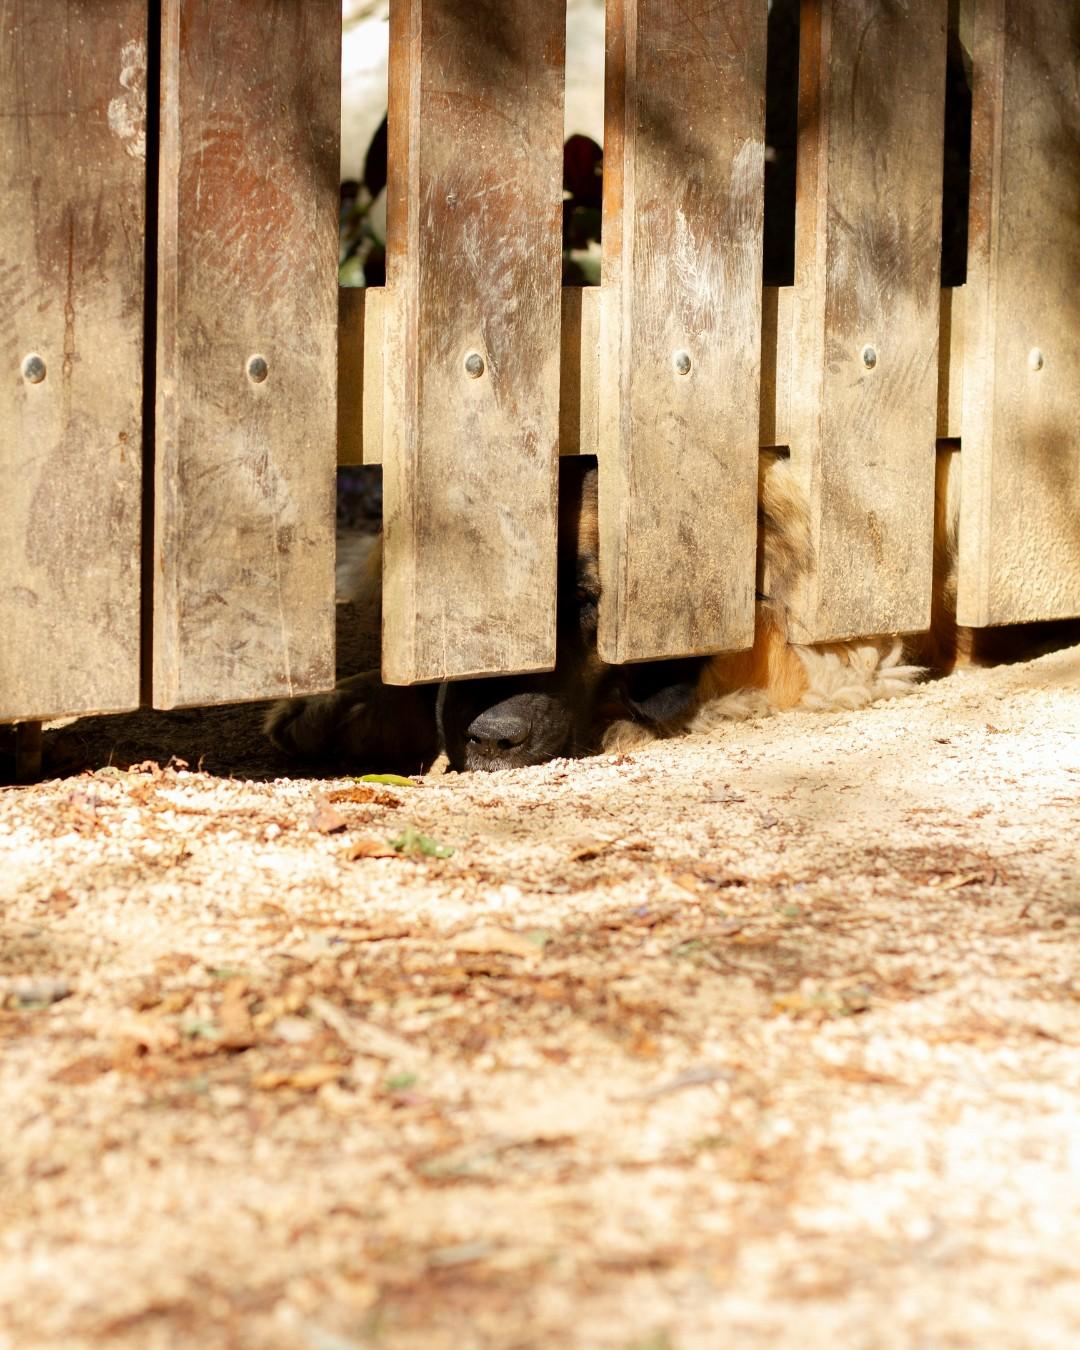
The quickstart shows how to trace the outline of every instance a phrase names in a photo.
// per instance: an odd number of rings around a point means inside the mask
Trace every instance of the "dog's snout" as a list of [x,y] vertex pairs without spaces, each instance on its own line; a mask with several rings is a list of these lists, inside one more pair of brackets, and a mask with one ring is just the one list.
[[530,725],[525,718],[510,710],[498,706],[482,713],[472,720],[467,729],[466,734],[470,748],[488,753],[507,752],[523,745],[529,737]]

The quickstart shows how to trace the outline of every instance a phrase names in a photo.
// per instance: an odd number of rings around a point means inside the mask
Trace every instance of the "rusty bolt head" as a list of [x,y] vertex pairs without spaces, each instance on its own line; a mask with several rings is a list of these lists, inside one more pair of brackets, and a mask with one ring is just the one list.
[[266,358],[260,355],[254,355],[249,358],[247,365],[247,375],[252,382],[258,384],[263,382],[268,378],[269,368]]
[[871,370],[875,368],[878,359],[876,350],[872,345],[866,344],[861,351],[861,359],[864,366],[867,370]]
[[1044,365],[1044,356],[1042,351],[1037,347],[1033,347],[1028,355],[1028,362],[1029,368],[1033,371],[1040,371]]
[[30,354],[24,360],[22,366],[22,373],[27,382],[33,384],[40,384],[46,377],[47,369],[44,361],[38,354]]
[[690,354],[685,349],[679,349],[673,355],[673,362],[674,368],[679,375],[686,375],[690,372],[692,365]]
[[485,364],[481,355],[475,351],[471,351],[465,356],[464,367],[467,374],[470,378],[476,379],[483,375],[485,368]]

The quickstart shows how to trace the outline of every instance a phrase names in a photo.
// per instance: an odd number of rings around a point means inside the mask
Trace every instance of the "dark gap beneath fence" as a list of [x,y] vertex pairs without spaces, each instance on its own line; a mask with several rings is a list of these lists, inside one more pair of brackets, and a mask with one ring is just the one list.
[[142,364],[142,472],[140,570],[140,703],[147,708],[152,702],[154,629],[153,625],[155,561],[154,510],[156,413],[158,192],[159,184],[161,45],[160,12],[158,6],[149,6],[147,33],[144,271],[144,318]]

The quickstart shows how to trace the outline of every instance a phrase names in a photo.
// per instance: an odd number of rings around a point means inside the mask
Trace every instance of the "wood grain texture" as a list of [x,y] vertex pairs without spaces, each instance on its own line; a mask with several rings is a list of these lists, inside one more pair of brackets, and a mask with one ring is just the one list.
[[[556,501],[560,346],[561,206],[565,0],[478,0],[466,7],[453,0],[395,0],[391,7],[387,303],[385,352],[383,677],[392,684],[552,667],[555,656]],[[482,376],[469,379],[464,360],[473,351],[485,362]]]
[[1059,0],[977,0],[972,11],[974,51],[972,178],[964,399],[958,619],[962,625],[982,626],[1080,615],[1080,192],[1080,10]]
[[338,350],[338,465],[369,465],[382,463],[384,378],[383,347],[385,336],[385,287],[342,287],[340,291]]
[[[339,339],[339,464],[382,464],[382,363],[384,288],[342,288]],[[597,454],[598,444],[599,322],[601,287],[565,287],[563,291],[560,403],[560,455]],[[794,288],[764,287],[762,295],[762,318],[759,441],[762,447],[787,447],[790,440],[790,391]],[[964,286],[941,291],[937,437],[958,439],[961,433],[964,344]]]
[[[806,0],[802,8],[794,330],[790,414],[791,461],[810,498],[817,566],[791,609],[791,633],[803,642],[925,629],[930,617],[938,358],[941,193],[946,25],[946,0]],[[867,347],[877,356],[872,369],[862,359]]]
[[[340,17],[336,0],[248,0],[244,2],[163,1],[153,696],[156,707],[215,703],[317,690],[334,684],[334,510]],[[248,362],[255,354],[265,358],[268,373],[261,383],[248,377]]]
[[[761,301],[766,7],[753,0],[675,5],[668,0],[608,0],[599,412],[601,571],[600,653],[608,661],[625,662],[746,647],[753,638]],[[688,374],[677,369],[678,352],[690,358]]]
[[961,435],[963,402],[966,323],[966,285],[953,288],[942,288],[940,309],[937,433],[938,439],[958,439]]
[[596,455],[598,451],[599,369],[599,338],[601,287],[564,287],[562,312],[559,453]]
[[[372,292],[366,288],[341,286],[339,292],[339,303],[337,412],[338,420],[337,459],[338,465],[359,465],[365,462],[365,443],[372,441],[371,430],[365,425],[364,408],[366,387],[365,368],[369,350],[368,304]],[[381,439],[377,454],[381,460]],[[380,331],[377,340],[381,345],[382,335]],[[378,390],[381,396],[381,374]]]
[[[147,13],[145,0],[40,0],[34,5],[0,1],[0,477],[0,720],[130,709],[139,700],[139,594]],[[43,361],[45,377],[35,384],[23,375],[24,361],[32,354]]]

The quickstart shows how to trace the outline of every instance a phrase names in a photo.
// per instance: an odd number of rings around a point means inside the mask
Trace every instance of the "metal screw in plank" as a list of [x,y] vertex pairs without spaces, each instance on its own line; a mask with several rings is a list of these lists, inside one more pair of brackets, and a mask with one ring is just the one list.
[[877,355],[876,350],[873,346],[869,344],[863,347],[861,354],[862,363],[867,370],[873,370],[877,363]]
[[676,371],[679,375],[686,375],[690,372],[692,364],[690,355],[685,349],[680,349],[675,352],[673,356],[673,364]]
[[33,384],[40,384],[46,378],[47,368],[43,359],[38,354],[30,354],[24,360],[22,366],[22,373],[27,382]]
[[249,358],[247,365],[247,373],[250,380],[254,383],[263,383],[267,378],[269,369],[267,360],[262,355],[254,355]]
[[467,354],[464,364],[465,370],[469,377],[475,379],[483,375],[485,368],[485,364],[481,355],[474,351]]

